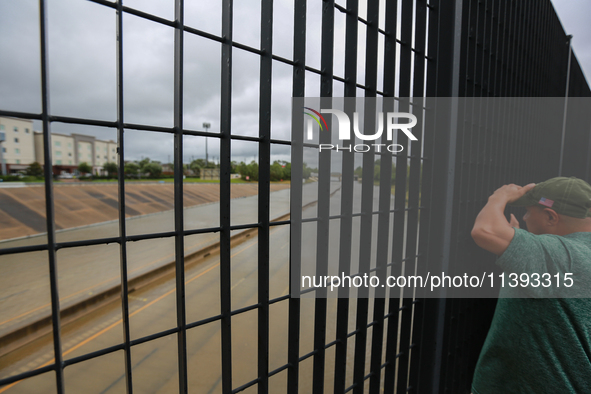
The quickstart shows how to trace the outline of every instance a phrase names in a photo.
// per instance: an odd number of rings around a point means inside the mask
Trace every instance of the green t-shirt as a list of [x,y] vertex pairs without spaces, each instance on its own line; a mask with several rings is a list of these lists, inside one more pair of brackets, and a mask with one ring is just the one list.
[[[591,299],[583,298],[503,298],[508,297],[536,297],[535,290],[505,287],[501,291],[491,326],[477,364],[472,384],[473,394],[524,393],[591,393]],[[504,272],[548,273],[553,274],[571,272],[576,281],[591,281],[591,233],[574,233],[566,236],[536,235],[516,228],[514,237],[509,246],[497,262]]]

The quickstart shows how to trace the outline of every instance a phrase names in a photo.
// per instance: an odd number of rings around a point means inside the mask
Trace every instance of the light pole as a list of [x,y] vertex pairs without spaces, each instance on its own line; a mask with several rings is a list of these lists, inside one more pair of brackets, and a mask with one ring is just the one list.
[[[207,136],[205,142],[206,142],[205,146],[206,158],[206,166],[207,168],[208,160],[208,151]],[[203,124],[203,128],[204,126],[206,133],[211,126],[211,124],[210,123],[204,122]]]

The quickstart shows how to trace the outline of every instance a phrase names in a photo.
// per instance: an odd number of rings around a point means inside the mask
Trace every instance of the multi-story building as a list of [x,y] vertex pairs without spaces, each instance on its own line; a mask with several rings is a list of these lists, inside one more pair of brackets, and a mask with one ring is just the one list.
[[26,169],[29,165],[35,161],[35,150],[32,123],[32,121],[14,118],[0,117],[0,133],[3,133],[5,140],[0,143],[2,151],[2,159],[6,166],[7,173],[12,173],[21,171]]
[[[93,174],[104,174],[103,167],[108,162],[117,163],[117,143],[113,141],[107,141],[99,140],[92,136],[80,134],[74,134],[69,135],[57,133],[51,133],[51,154],[53,165],[53,173],[57,175],[64,172],[75,173],[80,163],[85,162],[91,166]],[[14,118],[0,117],[0,131],[4,136],[4,141],[0,142],[2,154],[2,159],[5,164],[7,173],[23,172],[31,164],[36,161],[44,166],[43,134],[39,132],[33,132],[33,121]]]
[[[57,133],[51,133],[51,156],[53,163],[53,173],[57,175],[63,172],[71,173],[76,172],[80,163],[86,163],[92,167],[93,174],[104,174],[103,168],[106,163],[117,163],[117,142],[98,140],[93,136],[81,134],[74,134],[70,135]],[[4,134],[4,141],[0,142],[2,150],[2,159],[6,165],[7,174],[25,171],[29,165],[34,162],[44,165],[45,161],[43,154],[43,133],[33,130],[33,122],[29,120],[0,117],[0,133]]]
[[105,163],[113,162],[117,163],[117,144],[113,141],[107,141],[95,140],[94,158],[96,167],[103,167]]
[[[85,163],[92,167],[93,173],[98,175],[103,174],[103,165],[109,162],[117,163],[117,144],[113,141],[108,141],[98,140],[93,136],[79,134],[63,135],[65,134],[52,133],[52,150],[53,170],[54,174],[59,174],[64,172],[71,173],[77,172],[78,164]],[[35,143],[37,155],[37,160],[40,164],[44,165],[43,150],[43,140],[41,132],[35,132]]]

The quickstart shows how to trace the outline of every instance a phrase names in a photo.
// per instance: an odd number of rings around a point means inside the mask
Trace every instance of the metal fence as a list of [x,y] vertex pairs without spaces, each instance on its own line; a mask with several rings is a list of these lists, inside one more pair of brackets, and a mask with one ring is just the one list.
[[[292,96],[304,98],[310,77],[320,77],[319,97],[331,97],[342,90],[344,97],[468,97],[591,96],[576,56],[569,56],[569,42],[549,1],[469,0],[367,1],[367,10],[355,0],[322,2],[321,58],[320,69],[307,64],[307,5],[305,0],[294,0],[293,59],[276,56],[273,50],[273,1],[261,1],[260,48],[250,47],[233,39],[233,1],[223,1],[221,35],[212,34],[184,24],[184,0],[175,0],[175,19],[171,20],[105,0],[91,0],[98,5],[114,10],[117,17],[117,119],[111,121],[55,116],[49,110],[46,0],[40,0],[41,84],[42,113],[24,113],[0,109],[0,115],[41,121],[43,126],[47,242],[40,245],[0,249],[0,255],[10,255],[17,263],[19,254],[37,251],[47,252],[50,272],[54,362],[41,368],[0,380],[2,386],[51,371],[55,372],[56,392],[64,393],[64,368],[121,350],[125,355],[125,384],[128,393],[135,391],[131,355],[135,346],[172,335],[177,340],[179,392],[188,393],[187,332],[212,323],[221,326],[221,390],[225,393],[256,389],[260,393],[274,392],[303,393],[300,368],[306,361],[313,360],[310,392],[469,392],[472,372],[494,308],[494,300],[379,298],[338,299],[335,310],[324,297],[314,300],[314,329],[302,334],[302,299],[287,296],[269,298],[270,230],[273,226],[290,226],[290,221],[269,221],[271,148],[292,144],[288,141],[271,138],[272,72],[277,64],[287,65],[293,70]],[[362,253],[368,253],[375,242],[378,259],[393,261],[390,270],[400,269],[402,262],[419,266],[426,261],[437,261],[444,267],[459,259],[491,259],[476,250],[468,235],[475,216],[491,190],[506,182],[524,183],[558,175],[562,132],[539,141],[534,132],[511,135],[493,129],[476,133],[462,125],[479,120],[467,108],[439,108],[428,113],[422,121],[443,124],[438,133],[421,135],[420,152],[407,145],[403,153],[381,157],[380,211],[360,218]],[[117,128],[119,175],[119,236],[109,238],[56,243],[50,130],[52,122]],[[73,358],[63,357],[56,254],[58,250],[113,243],[120,244],[122,343]],[[168,127],[127,123],[124,118],[123,64],[123,15],[132,15],[174,30],[174,126]],[[124,146],[128,130],[141,130],[174,135],[174,231],[128,236],[125,217]],[[177,327],[140,338],[130,337],[127,253],[129,243],[165,237],[175,238]],[[184,128],[184,38],[194,34],[221,45],[220,133]],[[183,135],[217,138],[220,149],[220,206],[218,227],[186,229],[183,219]],[[218,232],[220,243],[220,313],[197,321],[186,321],[184,237]],[[258,222],[240,225],[231,224],[230,199],[231,145],[237,140],[259,145]],[[232,85],[233,57],[240,50],[258,56],[260,64],[259,136],[245,136],[233,132]],[[254,228],[258,230],[258,302],[239,309],[231,309],[231,231]],[[257,311],[257,378],[237,387],[232,380],[232,331],[236,317],[250,311]],[[570,122],[567,114],[563,173],[589,179],[590,127]],[[275,370],[269,370],[270,305],[287,302],[289,314],[288,362]],[[341,206],[341,259],[351,258],[352,206]],[[353,193],[355,155],[343,152],[341,194]],[[344,17],[344,53],[335,53],[335,14]],[[319,155],[319,180],[331,179],[330,155]],[[363,184],[363,211],[371,211],[373,185]],[[319,212],[328,212],[330,189],[318,191]],[[301,335],[313,335],[313,351],[301,354]],[[396,162],[394,209],[389,210],[391,170]],[[293,179],[302,174],[303,158],[297,155],[292,156]],[[272,387],[269,378],[287,371],[286,387]],[[364,157],[363,178],[373,178],[373,157]],[[335,56],[344,56],[344,75],[335,75]],[[327,320],[336,323],[335,340],[327,341]],[[372,220],[377,221],[381,237],[371,240]],[[542,148],[546,154],[542,159],[535,154]],[[318,220],[319,235],[326,222]],[[295,193],[302,186],[294,182]]]
[[[442,258],[443,262],[466,261],[493,262],[495,258],[476,247],[469,234],[475,218],[491,193],[501,185],[509,183],[524,184],[541,181],[556,176],[576,176],[589,181],[589,115],[581,116],[581,108],[564,106],[557,109],[557,119],[565,119],[565,129],[559,121],[553,134],[539,135],[536,129],[535,110],[521,108],[519,115],[495,112],[494,108],[460,108],[447,134],[434,136],[437,146],[450,147],[433,152],[433,161],[444,165],[433,167],[432,190],[446,190],[448,199],[432,202],[429,225],[434,234],[449,234],[444,238],[432,237],[428,252],[431,259]],[[447,71],[453,81],[451,94],[464,97],[590,97],[589,86],[574,55],[569,60],[570,42],[561,25],[550,1],[456,1],[457,24],[455,28],[457,49],[453,53],[457,56]],[[426,338],[444,339],[435,346],[427,339],[429,346],[421,345],[428,359],[436,360],[433,375],[433,392],[469,392],[472,373],[496,303],[490,300],[453,299],[444,301],[427,300],[425,304]],[[491,116],[500,119],[496,129],[481,128]],[[564,133],[566,141],[561,151],[561,138]],[[506,127],[511,120],[517,122],[515,127]],[[435,323],[438,312],[442,317]]]

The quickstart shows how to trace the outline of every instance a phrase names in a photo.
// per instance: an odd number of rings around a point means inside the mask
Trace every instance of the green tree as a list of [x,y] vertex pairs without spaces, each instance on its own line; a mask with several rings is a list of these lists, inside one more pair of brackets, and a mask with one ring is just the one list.
[[248,177],[248,181],[258,181],[258,176],[259,168],[258,164],[253,160],[250,164],[246,164],[242,162],[236,166],[236,171],[240,174],[242,179],[244,180]]
[[145,166],[149,164],[152,161],[148,158],[144,158],[138,162],[139,170],[141,173],[145,173]]
[[83,162],[79,164],[78,169],[78,170],[81,174],[85,174],[92,173],[92,167],[88,164],[89,163]]
[[161,175],[162,171],[162,166],[158,163],[153,161],[148,163],[143,167],[143,172],[149,174],[150,178],[157,178]]
[[277,161],[273,162],[273,163],[270,168],[270,180],[273,181],[278,181],[282,179],[283,179],[283,169],[282,164]]
[[118,167],[116,163],[112,162],[108,162],[103,165],[103,169],[107,172],[108,176],[113,177],[117,177],[118,173]]
[[285,180],[290,180],[291,178],[291,163],[287,162],[284,162],[283,170],[283,174],[282,179]]
[[381,168],[379,163],[376,163],[374,166],[374,181],[379,181],[380,179],[380,174]]
[[124,169],[124,173],[129,176],[135,176],[137,175],[139,170],[139,166],[137,163],[133,162],[129,162],[125,164]]
[[308,167],[306,163],[303,163],[303,177],[304,179],[308,179],[311,175],[312,172],[318,172],[317,168],[314,168]]
[[197,159],[192,161],[189,165],[189,169],[193,172],[195,176],[201,176],[201,169],[205,168],[205,160],[203,159]]
[[30,176],[39,177],[43,177],[43,169],[41,165],[37,162],[33,162],[26,170],[26,175]]
[[358,166],[354,171],[354,175],[355,175],[359,178],[363,177],[362,176],[362,174],[363,170],[361,166]]

